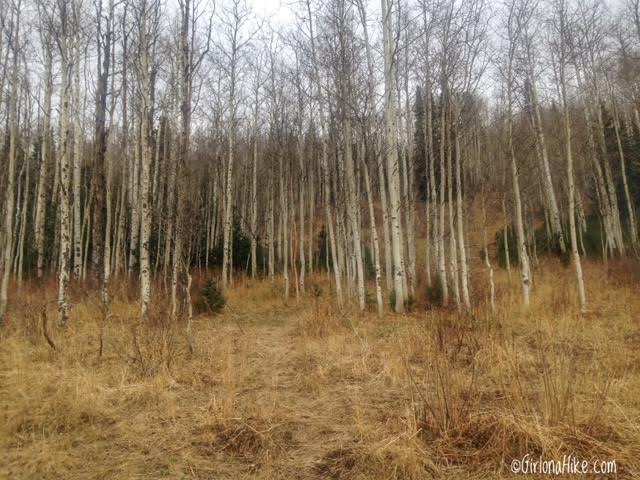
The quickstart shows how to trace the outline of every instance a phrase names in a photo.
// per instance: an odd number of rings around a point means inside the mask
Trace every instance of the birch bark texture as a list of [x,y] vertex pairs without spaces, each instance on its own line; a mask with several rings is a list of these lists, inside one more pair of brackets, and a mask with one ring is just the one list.
[[381,0],[381,9],[383,36],[384,64],[384,82],[385,86],[384,101],[386,132],[386,147],[384,153],[386,157],[386,172],[388,177],[391,220],[391,230],[394,288],[394,310],[398,313],[403,313],[405,307],[404,276],[402,254],[403,241],[400,220],[400,178],[397,144],[396,88],[395,84],[396,60],[394,53],[395,49],[392,22],[391,2],[387,0]]

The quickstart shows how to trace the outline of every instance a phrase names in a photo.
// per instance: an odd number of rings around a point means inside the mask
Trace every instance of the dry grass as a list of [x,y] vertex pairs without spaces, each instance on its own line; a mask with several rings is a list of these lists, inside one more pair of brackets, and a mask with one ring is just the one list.
[[[308,295],[299,306],[293,298],[283,303],[279,282],[239,280],[230,293],[225,313],[215,318],[198,317],[195,322],[196,352],[190,355],[182,325],[170,325],[161,303],[144,325],[137,318],[137,306],[125,284],[115,285],[111,317],[104,328],[104,354],[99,358],[100,312],[96,296],[75,290],[73,314],[66,332],[49,325],[57,350],[50,349],[42,334],[42,308],[55,319],[55,304],[45,302],[55,285],[25,285],[14,301],[9,325],[0,333],[0,478],[16,479],[241,478],[272,479],[320,478],[343,479],[508,478],[510,460],[529,454],[555,460],[569,453],[585,459],[617,460],[618,478],[640,477],[640,393],[639,266],[585,264],[591,312],[580,317],[574,301],[572,272],[547,261],[538,266],[531,310],[522,312],[516,278],[510,282],[505,272],[497,272],[498,312],[491,316],[482,305],[470,315],[437,309],[381,319],[338,311],[328,297],[330,288],[323,274],[309,280],[319,287],[319,298]],[[483,301],[482,268],[476,268],[474,295]]]

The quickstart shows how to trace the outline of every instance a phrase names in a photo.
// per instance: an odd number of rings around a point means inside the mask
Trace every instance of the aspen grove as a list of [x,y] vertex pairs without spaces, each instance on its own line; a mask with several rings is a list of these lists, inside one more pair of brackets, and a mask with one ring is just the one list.
[[637,317],[640,276],[640,0],[296,0],[289,2],[250,0],[0,0],[0,453],[1,478],[321,478],[342,479],[507,478],[512,459],[558,460],[569,454],[607,466],[609,478],[640,478],[640,340]]
[[[0,88],[2,92],[2,277],[0,315],[4,316],[11,301],[9,282],[57,275],[59,323],[66,323],[71,305],[68,283],[77,281],[101,290],[105,316],[109,305],[109,281],[115,277],[139,278],[140,315],[145,316],[159,289],[170,291],[173,318],[189,294],[190,270],[218,268],[223,290],[239,275],[279,277],[285,297],[306,295],[305,276],[318,270],[331,271],[336,304],[354,303],[363,313],[371,289],[380,314],[390,305],[399,314],[416,297],[419,278],[442,291],[438,302],[469,310],[479,301],[473,290],[467,220],[469,203],[481,197],[500,197],[504,205],[504,254],[519,272],[524,307],[535,292],[531,263],[541,227],[548,250],[571,257],[581,309],[588,309],[580,258],[588,254],[603,260],[637,253],[637,144],[640,133],[637,93],[639,84],[640,5],[634,0],[612,9],[602,2],[508,0],[498,5],[484,1],[388,1],[372,6],[363,1],[297,2],[292,8],[296,20],[278,29],[253,14],[246,2],[134,0],[2,0]],[[598,231],[598,249],[584,246],[589,227]],[[234,237],[249,238],[250,249],[234,252]],[[515,258],[509,258],[509,242],[515,242]]]

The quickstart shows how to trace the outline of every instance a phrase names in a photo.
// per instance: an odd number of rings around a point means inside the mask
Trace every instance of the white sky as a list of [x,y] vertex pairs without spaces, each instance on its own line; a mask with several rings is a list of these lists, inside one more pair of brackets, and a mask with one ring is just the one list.
[[258,17],[269,19],[274,26],[289,24],[293,23],[294,19],[293,13],[288,5],[288,0],[246,0]]

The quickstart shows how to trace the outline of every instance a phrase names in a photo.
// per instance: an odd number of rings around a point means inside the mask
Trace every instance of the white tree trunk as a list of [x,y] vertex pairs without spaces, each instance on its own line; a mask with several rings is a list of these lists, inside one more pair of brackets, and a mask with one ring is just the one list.
[[[252,156],[252,178],[251,201],[251,272],[252,277],[255,278],[257,274],[257,239],[258,235],[257,228],[258,201],[257,182],[257,167],[258,149],[257,128],[255,128],[254,133]],[[255,120],[257,123],[257,118]]]
[[[69,118],[71,107],[71,99],[73,64],[72,49],[69,44],[69,32],[63,32],[61,41],[62,73],[60,120],[60,152],[59,159],[60,165],[59,169],[60,173],[60,255],[58,301],[59,323],[64,326],[68,319],[69,307],[67,295],[67,286],[69,281],[71,230],[70,205],[70,162],[72,155],[70,133],[71,124]],[[61,11],[61,16],[65,15]]]
[[[376,300],[378,315],[383,317],[384,311],[383,297],[382,290],[382,278],[380,260],[379,242],[377,230],[373,198],[371,190],[369,171],[366,161],[364,145],[361,146],[361,158],[363,169],[364,180],[369,212],[369,218],[373,248],[376,294]],[[364,140],[361,142],[364,144]]]
[[540,153],[540,158],[542,169],[542,179],[544,195],[550,216],[550,222],[553,234],[562,252],[566,250],[565,242],[561,224],[559,210],[553,185],[551,172],[548,158],[548,154],[544,132],[541,118],[536,85],[533,70],[532,60],[529,58],[528,73],[528,83],[531,106],[531,119],[536,138],[536,142]]
[[274,219],[275,211],[275,191],[273,185],[273,175],[270,175],[268,189],[268,207],[267,230],[268,260],[268,274],[270,279],[273,280],[275,276],[275,217]]
[[[448,146],[447,153],[446,171],[448,188],[447,191],[447,201],[449,225],[449,246],[450,250],[449,255],[450,271],[452,282],[451,286],[456,307],[460,308],[461,303],[460,290],[460,276],[458,259],[457,236],[454,221],[454,214],[453,191],[454,187],[453,180],[453,162],[452,158],[453,152],[451,126],[447,123],[443,126],[445,142]],[[445,107],[451,114],[451,106],[448,102]],[[448,121],[452,120],[447,116]]]
[[385,111],[386,133],[386,161],[389,190],[392,232],[391,236],[392,244],[394,276],[395,309],[396,313],[403,313],[405,300],[402,252],[403,240],[401,235],[400,212],[401,203],[400,198],[400,186],[397,144],[396,91],[395,84],[395,68],[393,55],[394,49],[392,42],[393,37],[392,33],[390,5],[388,0],[381,0],[381,8],[383,23],[384,60],[385,70]]
[[7,182],[5,191],[4,212],[5,216],[4,223],[4,243],[2,281],[0,288],[0,322],[4,322],[8,300],[8,288],[12,257],[13,237],[14,191],[15,171],[17,158],[18,140],[18,107],[19,53],[16,45],[20,30],[20,3],[18,3],[15,21],[15,31],[12,39],[14,46],[12,50],[13,58],[11,84],[11,90],[9,100],[9,125],[10,133],[7,172]]
[[[506,82],[507,102],[507,130],[508,152],[510,162],[513,191],[515,203],[516,236],[518,248],[518,257],[520,264],[522,292],[523,296],[523,303],[525,307],[529,307],[530,301],[530,271],[524,226],[522,204],[517,161],[514,148],[513,121],[513,97],[514,81],[513,77],[514,69],[513,64],[517,47],[516,43],[520,30],[520,25],[514,26],[515,21],[511,15],[508,20],[509,38],[509,48],[507,62]],[[505,249],[508,250],[508,245],[505,243]]]
[[438,218],[439,222],[437,230],[438,234],[438,268],[440,284],[442,289],[442,299],[445,306],[448,304],[449,294],[446,270],[445,233],[445,197],[447,184],[445,147],[444,134],[444,130],[446,123],[446,109],[444,106],[446,99],[444,88],[441,97],[441,114],[440,127],[441,135],[439,152],[440,160],[440,168],[439,211]]
[[150,248],[149,244],[151,229],[150,186],[151,150],[150,139],[151,127],[149,123],[151,108],[151,97],[150,60],[149,56],[150,42],[147,20],[147,12],[143,10],[140,28],[140,62],[139,66],[140,84],[140,96],[139,100],[141,165],[140,180],[140,190],[139,194],[141,214],[140,243],[140,308],[142,318],[147,318],[151,294],[150,263]]
[[490,292],[489,294],[490,300],[491,313],[495,314],[495,295],[494,272],[491,263],[488,249],[487,226],[487,218],[485,204],[484,190],[481,195],[483,220],[483,253],[485,264],[487,269]]
[[314,67],[314,77],[319,96],[318,103],[321,132],[320,130],[322,148],[321,165],[323,175],[325,212],[327,229],[331,251],[335,283],[337,301],[340,306],[343,304],[343,296],[341,284],[341,271],[339,266],[337,249],[333,223],[333,218],[331,204],[331,188],[328,161],[328,133],[326,124],[322,90],[322,85],[316,56],[315,41],[313,30],[313,17],[311,11],[311,0],[306,0],[309,26],[312,58],[312,63]]
[[462,296],[462,302],[467,309],[471,309],[470,295],[468,281],[468,268],[465,243],[463,207],[462,190],[462,169],[460,133],[460,129],[456,128],[455,137],[455,147],[456,155],[455,164],[456,170],[455,174],[456,178],[456,214],[457,226],[458,244],[460,260],[460,277]]
[[45,86],[44,97],[43,126],[41,144],[41,160],[38,180],[36,209],[35,218],[35,224],[36,264],[38,278],[42,278],[44,271],[44,253],[45,231],[46,209],[47,204],[48,164],[50,160],[51,99],[53,87],[52,64],[52,55],[51,48],[48,44],[45,48],[45,73],[44,82]]
[[[515,204],[516,226],[516,238],[518,246],[518,258],[520,262],[521,280],[524,306],[528,307],[530,303],[530,274],[529,259],[526,245],[522,209],[522,204],[519,181],[518,169],[513,144],[512,123],[511,110],[508,117],[509,128],[508,138],[512,180]],[[506,248],[508,251],[508,244]]]
[[73,222],[73,275],[76,280],[80,279],[82,266],[82,240],[81,221],[82,223],[81,210],[82,205],[81,196],[81,181],[83,157],[83,140],[82,117],[83,111],[81,107],[80,72],[80,47],[77,35],[74,41],[74,46],[76,61],[74,70],[73,115],[73,138],[74,142],[73,163],[73,191],[72,200]]
[[[567,166],[567,178],[569,209],[569,217],[571,249],[576,274],[579,300],[581,311],[585,312],[586,306],[586,300],[583,275],[577,240],[575,213],[575,189],[573,167],[573,160],[570,117],[569,106],[566,89],[565,39],[561,38],[560,57],[559,61],[560,77],[560,88],[563,105],[563,113],[565,150]],[[565,12],[563,7],[559,12],[560,18],[560,34],[563,38],[567,34],[565,20]]]
[[625,197],[625,202],[627,206],[627,213],[629,225],[629,234],[633,248],[637,251],[638,245],[638,238],[637,225],[634,208],[628,184],[626,170],[626,162],[622,142],[620,129],[619,116],[617,105],[614,98],[613,103],[614,110],[613,115],[614,126],[620,163],[620,173],[623,184],[623,188]]
[[128,272],[130,275],[138,264],[139,248],[140,222],[140,216],[139,212],[140,204],[140,194],[139,190],[140,180],[140,148],[133,148],[134,152],[132,156],[132,165],[130,169],[131,174],[130,185],[130,201],[131,211],[130,226],[131,232],[129,247],[129,253]]
[[347,113],[343,123],[343,131],[344,151],[346,175],[347,187],[347,212],[351,230],[352,238],[352,249],[355,262],[357,289],[360,312],[364,314],[365,306],[365,284],[362,251],[359,210],[359,204],[356,192],[356,184],[354,172],[355,165],[353,161],[351,120]]

